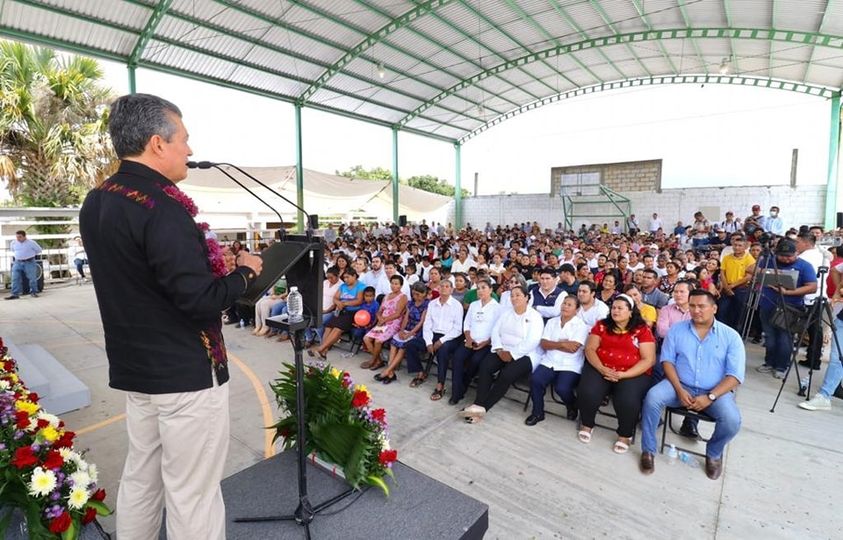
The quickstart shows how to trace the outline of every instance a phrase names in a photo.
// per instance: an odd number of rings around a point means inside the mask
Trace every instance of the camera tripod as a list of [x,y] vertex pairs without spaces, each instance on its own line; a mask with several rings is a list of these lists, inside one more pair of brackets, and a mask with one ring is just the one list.
[[[775,400],[769,412],[775,412],[775,408],[790,374],[792,368],[796,368],[796,374],[799,381],[799,396],[809,397],[814,369],[813,365],[809,365],[808,387],[802,386],[797,359],[799,346],[807,335],[816,346],[821,346],[823,331],[823,324],[831,329],[832,342],[837,352],[839,358],[843,358],[839,341],[834,328],[834,317],[828,300],[819,292],[813,305],[808,309],[808,318],[803,329],[799,329],[790,333],[796,337],[793,341],[789,365],[781,384]],[[825,277],[829,270],[827,266],[820,266],[818,272],[818,284],[825,283]],[[809,337],[809,331],[813,327],[815,331]]]

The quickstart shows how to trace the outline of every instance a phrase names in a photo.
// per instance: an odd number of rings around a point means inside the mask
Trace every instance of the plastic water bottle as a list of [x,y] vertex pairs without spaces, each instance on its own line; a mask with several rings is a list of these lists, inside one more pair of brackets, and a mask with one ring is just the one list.
[[808,387],[809,380],[809,376],[805,376],[801,379],[800,384],[800,389],[802,393],[806,392]]
[[290,292],[287,299],[287,306],[289,318],[289,322],[301,322],[303,319],[303,301],[301,293],[298,290],[297,286],[290,287]]
[[693,468],[698,468],[699,464],[695,458],[689,454],[683,451],[684,452],[679,452],[679,460],[689,466]]
[[678,452],[674,444],[671,444],[668,449],[667,453],[668,463],[670,465],[675,465],[678,460]]
[[246,324],[244,319],[240,319],[239,326],[241,328],[245,328]]

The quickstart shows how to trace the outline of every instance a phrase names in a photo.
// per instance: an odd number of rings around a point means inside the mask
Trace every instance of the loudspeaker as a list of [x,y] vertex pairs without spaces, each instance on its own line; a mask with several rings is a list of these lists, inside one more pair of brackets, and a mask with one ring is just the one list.
[[837,228],[843,228],[843,212],[837,212],[836,224]]
[[[399,215],[399,226],[401,227],[405,227],[407,224],[407,216],[405,215]],[[838,219],[839,221],[839,216]]]
[[309,224],[310,228],[315,230],[319,228],[319,218],[318,214],[310,214],[309,217]]

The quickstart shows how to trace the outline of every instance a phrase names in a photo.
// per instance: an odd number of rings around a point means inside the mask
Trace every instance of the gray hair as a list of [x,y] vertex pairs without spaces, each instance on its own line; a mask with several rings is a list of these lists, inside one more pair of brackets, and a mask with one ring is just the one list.
[[130,94],[119,97],[111,106],[109,121],[109,131],[116,154],[120,158],[141,155],[152,135],[160,135],[168,143],[175,134],[177,127],[169,115],[173,114],[181,118],[182,114],[179,108],[171,102],[156,96],[147,94]]

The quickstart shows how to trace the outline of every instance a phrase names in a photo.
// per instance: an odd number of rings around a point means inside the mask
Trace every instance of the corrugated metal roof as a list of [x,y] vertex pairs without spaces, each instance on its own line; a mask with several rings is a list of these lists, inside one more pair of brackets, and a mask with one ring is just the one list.
[[[777,87],[769,81],[798,82],[784,87],[828,98],[843,85],[843,2],[816,0],[209,0],[5,0],[0,9],[0,35],[129,63],[135,52],[138,66],[175,73],[438,138],[462,141],[520,112],[554,100],[553,96],[581,88],[615,88],[617,81],[659,78],[660,83],[689,81],[676,75],[731,76],[732,83]],[[164,12],[157,25],[149,24],[156,10]]]

